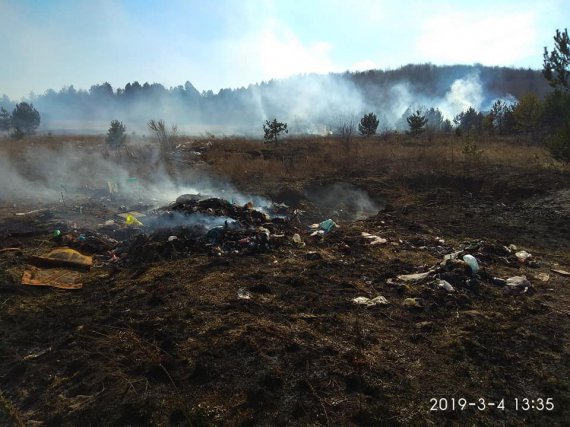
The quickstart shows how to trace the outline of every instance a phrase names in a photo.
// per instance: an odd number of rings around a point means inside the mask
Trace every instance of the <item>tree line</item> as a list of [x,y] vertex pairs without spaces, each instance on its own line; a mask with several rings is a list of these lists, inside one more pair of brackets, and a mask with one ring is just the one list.
[[[149,117],[163,115],[167,111],[169,119],[189,125],[197,123],[208,125],[228,124],[252,128],[257,126],[260,120],[275,116],[287,118],[292,132],[297,133],[310,127],[311,123],[327,123],[331,112],[345,107],[347,96],[360,100],[367,109],[386,112],[395,110],[399,102],[393,88],[399,85],[404,85],[419,98],[427,99],[444,96],[454,81],[472,73],[479,75],[484,94],[496,98],[503,98],[509,94],[518,98],[530,91],[541,97],[551,90],[539,71],[501,67],[471,66],[437,66],[430,64],[406,65],[396,70],[373,70],[365,72],[332,73],[327,75],[302,75],[280,80],[273,80],[234,89],[222,89],[215,93],[211,90],[199,92],[190,82],[178,86],[167,88],[157,83],[128,82],[124,87],[115,88],[107,82],[91,86],[88,90],[77,89],[72,85],[57,91],[51,89],[42,94],[31,94],[25,101],[34,105],[44,118],[44,122],[72,120],[110,120],[118,117],[133,122],[146,123]],[[5,96],[0,98],[0,105],[10,110],[16,104]],[[297,113],[300,104],[310,106]],[[345,90],[340,94],[338,88]]]
[[12,137],[19,139],[26,135],[33,134],[39,125],[41,120],[39,112],[32,105],[25,102],[22,102],[17,104],[11,113],[7,111],[4,107],[0,107],[0,131],[12,131]]

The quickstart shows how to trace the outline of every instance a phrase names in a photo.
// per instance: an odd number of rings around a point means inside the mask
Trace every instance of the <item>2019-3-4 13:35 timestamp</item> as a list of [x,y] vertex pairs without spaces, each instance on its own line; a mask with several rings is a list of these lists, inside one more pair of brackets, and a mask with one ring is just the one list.
[[471,409],[482,411],[493,409],[500,410],[511,409],[517,411],[553,411],[555,407],[553,398],[544,398],[540,397],[536,398],[521,398],[517,397],[507,399],[505,398],[493,400],[482,398],[473,399],[449,397],[442,397],[438,398],[432,397],[429,401],[431,412],[460,411]]

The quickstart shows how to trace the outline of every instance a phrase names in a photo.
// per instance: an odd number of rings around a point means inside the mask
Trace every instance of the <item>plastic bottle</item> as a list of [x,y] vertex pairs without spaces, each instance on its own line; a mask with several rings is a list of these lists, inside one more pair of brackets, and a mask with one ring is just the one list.
[[471,269],[473,274],[476,274],[479,270],[479,266],[477,261],[476,258],[471,255],[468,254],[463,256],[463,261],[467,263]]

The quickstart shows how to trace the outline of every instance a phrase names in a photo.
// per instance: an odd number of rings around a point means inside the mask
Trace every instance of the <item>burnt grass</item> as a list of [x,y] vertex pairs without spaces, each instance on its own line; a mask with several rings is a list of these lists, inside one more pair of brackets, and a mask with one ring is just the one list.
[[[541,170],[534,174],[525,169],[478,165],[467,170],[409,170],[395,182],[383,168],[359,170],[311,179],[258,180],[242,187],[304,207],[306,223],[326,219],[327,212],[304,198],[302,189],[341,181],[365,190],[383,206],[378,213],[362,220],[339,219],[340,228],[321,237],[310,237],[305,223],[290,226],[302,236],[304,248],[287,241],[266,251],[216,256],[204,251],[157,261],[93,268],[80,291],[24,287],[18,282],[26,257],[52,246],[48,229],[13,238],[5,232],[0,247],[20,246],[24,255],[0,253],[0,421],[7,425],[482,425],[565,425],[568,421],[570,365],[569,330],[570,279],[551,272],[550,268],[570,268],[570,209],[562,209],[551,196],[569,190],[570,174],[563,169]],[[425,271],[441,262],[443,255],[462,248],[477,255],[483,270],[478,285],[465,285],[465,277],[449,275],[457,292],[448,293],[429,282],[396,286],[389,280],[399,275]],[[431,411],[431,397],[493,402],[505,399],[505,409]],[[523,295],[507,294],[490,279],[525,274],[534,287]],[[553,398],[554,411],[515,410],[514,398]],[[511,243],[532,253],[537,265],[518,264],[504,250]],[[370,307],[353,304],[352,298],[385,296],[389,304]],[[362,231],[388,238],[388,244],[372,246],[359,236]],[[406,306],[406,298],[421,298],[421,307]],[[536,278],[539,272],[551,275],[547,283]],[[250,299],[237,297],[246,290]]]

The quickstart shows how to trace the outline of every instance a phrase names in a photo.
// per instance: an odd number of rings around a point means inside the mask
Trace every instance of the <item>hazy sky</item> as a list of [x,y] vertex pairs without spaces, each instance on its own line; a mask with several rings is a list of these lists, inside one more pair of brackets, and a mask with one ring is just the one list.
[[135,80],[161,83],[168,87],[190,81],[200,90],[245,86],[251,83],[300,73],[392,68],[411,63],[457,64],[461,63],[541,68],[543,46],[553,47],[552,37],[556,28],[562,29],[570,23],[570,0],[389,1],[385,0],[173,0],[166,1],[151,0],[0,0],[0,92],[17,99],[33,91],[38,94],[49,88],[58,90],[70,84],[87,90],[92,84],[109,81],[115,89]]

